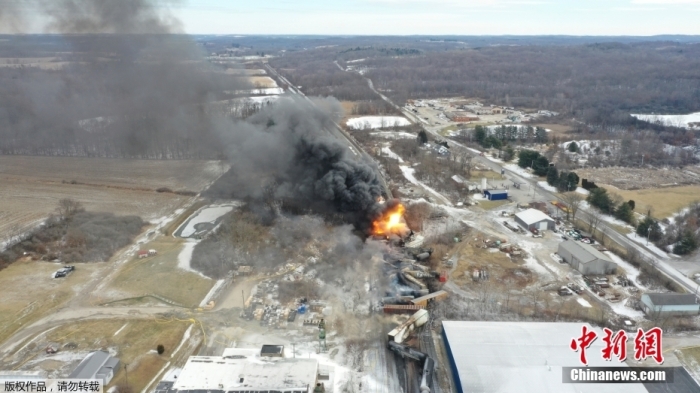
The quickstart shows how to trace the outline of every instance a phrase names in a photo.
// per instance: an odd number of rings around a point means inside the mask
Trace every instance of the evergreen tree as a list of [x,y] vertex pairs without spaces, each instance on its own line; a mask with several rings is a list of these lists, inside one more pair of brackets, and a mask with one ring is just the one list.
[[[650,217],[651,216],[646,216],[645,219],[640,222],[636,229],[636,232],[639,236],[646,237],[648,236],[649,240],[654,241],[661,239],[662,235],[661,229],[657,221]],[[648,231],[651,227],[651,232]]]
[[475,139],[479,144],[483,146],[487,136],[486,128],[478,124],[475,128]]
[[631,223],[633,219],[633,212],[630,206],[627,202],[622,202],[615,210],[615,217],[621,220],[626,222]]
[[692,232],[687,230],[683,232],[683,233],[679,242],[675,245],[673,249],[673,253],[680,255],[684,255],[689,253],[696,249],[698,246],[697,240]]
[[427,134],[425,130],[421,130],[418,134],[418,143],[421,145],[428,143],[428,138]]
[[568,146],[568,150],[571,152],[577,152],[578,150],[578,144],[575,142],[571,142]]
[[556,186],[559,178],[558,170],[554,166],[550,166],[548,170],[547,175],[547,183],[551,186]]

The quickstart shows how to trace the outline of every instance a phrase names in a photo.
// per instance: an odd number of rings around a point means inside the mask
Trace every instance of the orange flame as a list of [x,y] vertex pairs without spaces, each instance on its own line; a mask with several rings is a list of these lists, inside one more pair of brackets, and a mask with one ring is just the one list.
[[392,235],[406,236],[410,231],[404,219],[405,207],[401,204],[397,204],[397,205],[387,210],[377,219],[373,221],[373,235]]

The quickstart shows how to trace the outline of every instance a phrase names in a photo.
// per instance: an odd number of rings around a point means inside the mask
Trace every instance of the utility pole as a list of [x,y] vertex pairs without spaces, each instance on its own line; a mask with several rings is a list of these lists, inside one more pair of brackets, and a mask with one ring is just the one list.
[[649,241],[650,235],[652,228],[650,225],[648,228],[647,243],[646,242],[647,247],[649,245]]
[[125,363],[124,366],[126,383],[127,387],[129,386],[128,379],[128,363]]

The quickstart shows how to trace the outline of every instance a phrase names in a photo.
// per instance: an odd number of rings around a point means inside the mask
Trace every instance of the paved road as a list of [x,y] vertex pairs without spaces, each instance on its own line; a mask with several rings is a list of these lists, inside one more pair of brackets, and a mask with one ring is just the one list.
[[[646,260],[690,293],[695,293],[700,298],[699,284],[671,266],[664,260],[659,258],[645,246],[639,243],[633,241],[618,232],[606,222],[601,220],[598,224],[598,228],[604,231],[607,236],[615,242],[621,245],[627,249],[634,249],[644,256]],[[559,196],[537,186],[538,179],[534,179],[524,178],[515,172],[508,169],[496,162],[492,161],[485,157],[477,155],[474,157],[479,163],[499,173],[504,169],[510,179],[522,184],[527,184],[538,189],[538,193],[549,200],[558,200],[565,203]],[[446,138],[438,133],[438,128],[432,127],[428,127],[425,121],[404,108],[400,107],[394,103],[387,97],[375,89],[371,80],[365,77],[370,88],[385,101],[401,112],[407,117],[415,122],[420,122],[426,125],[426,130],[435,136],[441,139]],[[585,221],[590,221],[591,214],[581,208],[577,213],[577,216]],[[450,142],[465,149],[475,150],[451,139]]]

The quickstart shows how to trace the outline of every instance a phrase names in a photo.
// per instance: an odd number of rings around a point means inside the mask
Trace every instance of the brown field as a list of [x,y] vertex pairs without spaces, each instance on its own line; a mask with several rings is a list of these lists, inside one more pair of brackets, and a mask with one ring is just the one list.
[[[214,280],[178,268],[178,255],[186,241],[168,236],[162,236],[154,241],[144,245],[142,249],[157,249],[158,256],[141,259],[135,259],[124,266],[107,288],[103,296],[97,303],[102,303],[147,295],[156,295],[172,301],[180,305],[191,308],[198,306],[214,284]],[[151,301],[150,297],[142,300]]]
[[659,218],[665,218],[670,216],[694,202],[700,201],[700,186],[689,186],[635,190],[625,190],[619,189],[613,186],[600,184],[611,192],[621,195],[626,200],[635,200],[635,211],[645,215],[649,207],[651,207],[652,215]]
[[35,321],[64,304],[74,296],[89,279],[93,274],[103,268],[106,264],[78,264],[74,272],[66,277],[55,279],[50,276],[63,265],[54,263],[35,261],[21,260],[0,271],[0,286],[2,293],[2,302],[0,302],[0,343],[21,327],[29,324]]
[[[79,362],[84,353],[95,350],[104,349],[114,349],[121,363],[112,381],[108,386],[114,386],[125,382],[124,364],[128,364],[128,382],[134,392],[141,392],[171,358],[181,341],[184,333],[191,323],[190,321],[168,321],[154,318],[149,320],[134,320],[112,319],[89,321],[67,324],[55,329],[28,345],[27,349],[17,357],[15,368],[22,370],[33,370],[42,369],[52,373],[68,374]],[[60,360],[53,360],[41,350],[49,344],[57,345],[65,358],[74,357],[70,361]],[[161,356],[154,352],[158,344],[162,344],[166,350]],[[64,348],[65,344],[70,344],[70,348]],[[181,349],[175,358],[180,357]],[[68,356],[70,352],[76,356]]]
[[250,81],[253,85],[257,87],[259,86],[263,88],[268,88],[277,87],[277,83],[271,78],[267,76],[252,76],[251,78],[250,76]]
[[576,172],[580,178],[584,178],[599,184],[607,184],[625,190],[633,190],[659,188],[679,187],[679,186],[700,184],[700,174],[692,170],[693,168],[689,167],[682,170],[676,169],[642,168],[616,167],[609,167],[605,168],[595,168],[577,169]]
[[185,190],[199,192],[212,182],[227,168],[214,161],[174,161],[98,159],[93,158],[7,156],[0,156],[0,201],[0,241],[5,240],[16,230],[25,230],[38,223],[54,211],[58,201],[64,197],[79,200],[87,210],[112,212],[119,215],[136,214],[147,220],[153,220],[173,212],[192,198],[171,193],[156,193],[156,188],[167,187],[174,191]]

